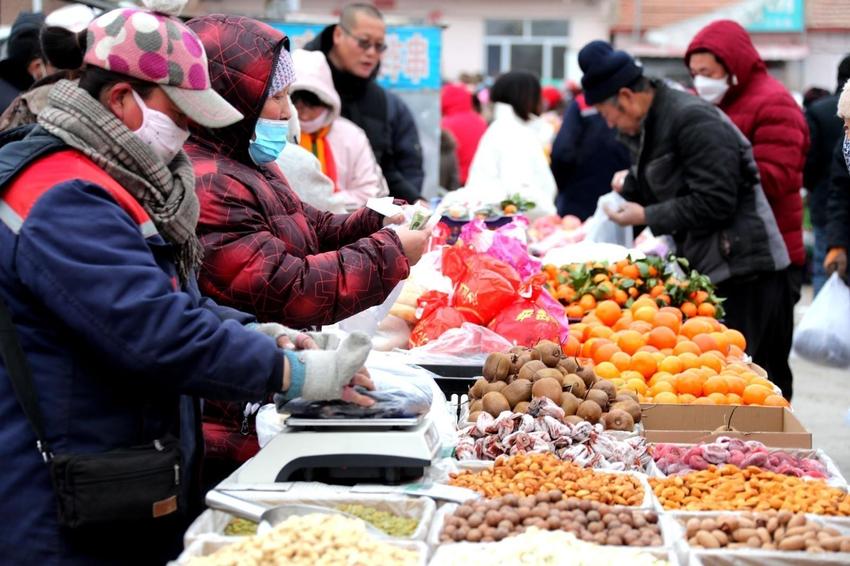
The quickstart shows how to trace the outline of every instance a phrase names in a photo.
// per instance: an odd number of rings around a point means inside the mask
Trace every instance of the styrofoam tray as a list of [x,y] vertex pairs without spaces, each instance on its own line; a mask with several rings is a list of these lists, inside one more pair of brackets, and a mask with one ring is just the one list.
[[[313,505],[324,507],[334,507],[344,504],[362,504],[402,516],[419,519],[419,523],[413,534],[404,540],[425,541],[435,514],[436,505],[431,498],[413,498],[396,495],[321,494],[311,497],[300,494],[257,492],[239,492],[238,497],[272,506],[289,503]],[[184,535],[184,545],[187,549],[193,542],[200,539],[230,543],[243,539],[245,537],[224,535],[224,530],[229,522],[233,519],[233,515],[219,510],[207,509],[191,524]]]

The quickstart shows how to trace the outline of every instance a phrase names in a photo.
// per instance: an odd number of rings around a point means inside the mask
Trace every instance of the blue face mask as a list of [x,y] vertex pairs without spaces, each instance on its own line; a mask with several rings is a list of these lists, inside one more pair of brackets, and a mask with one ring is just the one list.
[[279,156],[283,150],[287,142],[289,124],[289,120],[275,120],[259,118],[255,128],[255,137],[249,142],[249,154],[253,161],[258,165],[262,165],[275,161]]

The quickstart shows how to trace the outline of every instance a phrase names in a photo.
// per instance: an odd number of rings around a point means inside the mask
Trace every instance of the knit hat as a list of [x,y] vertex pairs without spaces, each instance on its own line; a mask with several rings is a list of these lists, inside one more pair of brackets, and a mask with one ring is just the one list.
[[41,57],[41,51],[39,37],[40,31],[45,20],[44,14],[38,13],[22,12],[17,17],[11,29],[7,45],[7,60],[25,68],[32,60]]
[[586,44],[579,53],[578,58],[579,64],[584,74],[581,80],[587,104],[591,105],[600,103],[618,93],[621,88],[627,87],[635,82],[643,73],[642,69],[628,53],[619,50],[615,51],[609,43],[599,40]]
[[271,86],[268,94],[271,96],[278,93],[294,82],[295,78],[293,60],[287,48],[281,48],[272,76]]
[[[159,85],[177,107],[192,120],[205,127],[220,128],[237,122],[244,117],[211,88],[207,58],[202,44],[197,35],[179,20],[164,13],[135,8],[113,10],[97,18],[89,25],[84,63]],[[147,6],[156,0],[146,0]]]

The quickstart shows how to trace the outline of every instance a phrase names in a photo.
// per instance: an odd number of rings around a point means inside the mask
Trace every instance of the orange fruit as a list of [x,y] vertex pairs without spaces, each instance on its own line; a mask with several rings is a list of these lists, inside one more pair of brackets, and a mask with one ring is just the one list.
[[641,333],[634,330],[625,330],[620,332],[617,343],[621,350],[631,355],[638,351],[642,346],[646,345],[645,339]]
[[762,404],[766,406],[788,407],[790,405],[786,399],[780,395],[774,394],[766,396]]
[[657,363],[654,357],[649,352],[642,352],[638,351],[632,356],[629,369],[636,371],[643,375],[644,378],[648,379],[656,373],[657,369]]
[[677,344],[677,337],[675,332],[670,328],[666,326],[657,326],[650,331],[648,339],[648,344],[660,349],[665,348],[674,348]]
[[690,339],[694,339],[694,336],[701,334],[707,334],[713,331],[714,327],[703,319],[695,318],[691,318],[683,323],[680,333]]
[[718,350],[718,346],[714,338],[709,334],[698,334],[690,338],[700,349],[703,353],[714,350]]
[[589,337],[608,338],[615,332],[612,329],[605,325],[600,323],[591,324],[591,328],[589,333]]
[[613,354],[609,360],[620,372],[625,371],[629,369],[631,358],[627,353],[618,350],[618,351]]
[[729,354],[730,346],[729,340],[725,333],[721,332],[712,332],[709,336],[714,339],[717,345],[716,351],[717,350],[722,353],[724,357]]
[[699,305],[697,311],[699,316],[704,316],[715,317],[716,313],[716,308],[713,304],[705,302]]
[[611,340],[603,338],[590,338],[584,345],[582,351],[584,357],[587,357],[592,359],[597,350],[604,345],[609,344],[613,344]]
[[667,381],[658,381],[653,385],[649,388],[648,392],[651,396],[655,397],[663,392],[674,394],[675,388],[673,384]]
[[614,300],[604,300],[597,304],[595,311],[597,318],[604,324],[609,327],[613,326],[621,316],[622,312],[621,307]]
[[686,369],[696,368],[701,367],[700,364],[699,358],[696,354],[689,352],[685,352],[678,355],[678,357],[682,363],[683,367]]
[[644,379],[642,374],[636,371],[632,370],[625,370],[621,372],[620,377],[627,382],[633,379]]
[[676,307],[667,306],[659,308],[659,313],[667,313],[671,314],[677,318],[680,323],[682,322],[684,317],[682,310]]
[[694,304],[690,302],[686,301],[681,304],[679,308],[685,316],[689,319],[693,317],[698,315],[698,307]]
[[678,396],[681,404],[693,404],[696,400],[698,398],[693,395],[689,394],[681,394]]
[[569,331],[570,335],[575,336],[580,342],[584,342],[588,337],[590,330],[589,324],[581,323],[574,323],[569,325]]
[[653,328],[652,324],[648,322],[644,321],[634,321],[629,325],[629,329],[636,331],[643,335],[649,333]]
[[644,306],[634,311],[634,319],[643,321],[652,324],[656,316],[657,310],[647,306]]
[[[651,386],[660,381],[667,381],[675,385],[677,377],[670,373],[666,372],[658,371],[646,382]],[[635,371],[633,373],[640,375],[642,375]]]
[[748,405],[762,405],[767,397],[773,394],[773,391],[763,385],[757,384],[748,385],[744,390],[742,397],[743,402]]
[[612,343],[607,343],[599,346],[592,354],[593,359],[595,364],[601,364],[609,361],[612,355],[620,351],[616,345]]
[[569,357],[573,357],[577,356],[581,348],[581,344],[578,339],[572,334],[570,334],[565,342],[562,346],[562,350],[565,355]]
[[712,393],[706,397],[711,400],[717,405],[725,405],[729,404],[726,395],[721,393]]
[[723,377],[725,377],[728,387],[729,394],[732,395],[733,394],[740,397],[742,395],[747,384],[745,380],[739,376],[733,375],[728,375]]
[[610,379],[616,378],[620,376],[620,371],[615,365],[608,361],[606,361],[599,363],[595,364],[593,370],[599,378]]
[[664,371],[669,372],[673,374],[679,373],[685,369],[682,361],[679,357],[670,355],[664,358],[658,365],[659,371]]
[[743,401],[740,395],[733,393],[728,393],[726,396],[727,400],[727,404],[732,405],[743,405]]
[[579,301],[579,304],[585,312],[591,311],[596,307],[597,303],[595,298],[590,294],[584,294]]
[[761,385],[769,389],[773,392],[774,388],[774,384],[767,379],[756,375],[748,381],[748,385]]
[[640,277],[640,271],[637,265],[629,263],[618,270],[623,276],[627,278],[636,279]]
[[660,404],[679,404],[679,399],[676,394],[671,392],[664,391],[653,395],[653,402]]
[[566,316],[570,319],[580,319],[584,314],[584,309],[580,305],[576,304],[572,304],[567,306],[565,310]]
[[703,390],[703,381],[702,377],[695,373],[685,372],[680,375],[676,382],[676,390],[681,394],[689,394],[698,397],[702,396]]
[[643,379],[633,378],[626,382],[624,387],[631,390],[640,395],[644,395],[647,393],[648,389],[647,385]]
[[742,349],[735,345],[730,345],[729,353],[728,358],[733,359],[739,360],[743,359],[744,353]]
[[714,399],[710,397],[699,397],[692,403],[695,405],[716,405],[716,403]]
[[629,298],[627,293],[623,290],[618,288],[619,289],[615,289],[613,298],[616,303],[621,307],[625,305]]
[[656,328],[661,327],[666,327],[672,330],[674,334],[678,334],[681,326],[681,320],[675,315],[669,312],[665,312],[659,311],[655,316],[653,323]]
[[690,353],[696,355],[698,355],[702,353],[701,349],[694,343],[687,339],[685,339],[678,343],[673,349],[673,354],[680,356],[685,353]]
[[703,396],[709,396],[715,393],[723,394],[724,398],[729,389],[728,383],[725,378],[721,376],[712,376],[705,380],[703,384]]
[[728,329],[723,332],[727,338],[730,346],[735,346],[742,351],[746,351],[746,340],[744,336],[740,331],[732,329]]
[[699,363],[701,367],[707,367],[712,369],[714,373],[718,373],[722,370],[723,362],[714,355],[709,353],[699,356]]
[[630,308],[632,312],[636,314],[638,310],[645,307],[650,308],[656,313],[659,309],[659,308],[655,301],[649,296],[645,296],[638,299],[632,304]]

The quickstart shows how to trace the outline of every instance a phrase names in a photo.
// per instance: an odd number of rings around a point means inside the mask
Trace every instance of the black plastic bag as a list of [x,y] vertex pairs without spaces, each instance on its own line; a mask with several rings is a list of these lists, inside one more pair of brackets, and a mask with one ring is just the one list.
[[401,418],[416,418],[429,412],[432,402],[432,391],[423,384],[412,382],[403,382],[384,387],[376,382],[376,391],[369,391],[359,386],[354,388],[360,393],[376,400],[375,404],[370,407],[364,407],[339,400],[327,401],[310,401],[300,398],[286,402],[283,396],[275,395],[275,401],[279,413],[286,413],[295,418],[318,419],[330,419],[347,418],[354,419],[371,418],[378,419]]

